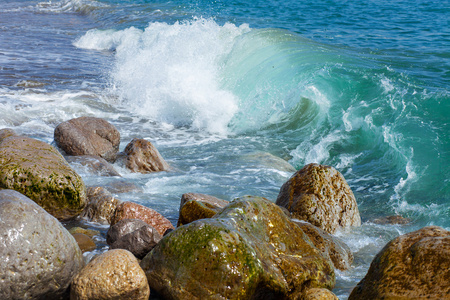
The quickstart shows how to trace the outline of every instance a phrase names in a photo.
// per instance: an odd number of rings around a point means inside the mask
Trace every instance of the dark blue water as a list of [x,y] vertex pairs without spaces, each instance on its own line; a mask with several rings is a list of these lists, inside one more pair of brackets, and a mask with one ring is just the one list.
[[[106,118],[118,128],[122,136],[122,148],[134,137],[142,137],[154,142],[175,171],[148,175],[132,174],[116,165],[124,178],[140,186],[144,192],[118,195],[120,199],[135,201],[156,209],[176,223],[181,194],[188,192],[206,193],[229,200],[247,194],[275,199],[281,185],[293,174],[274,161],[274,156],[287,161],[297,169],[310,162],[332,165],[343,173],[355,193],[364,224],[360,228],[339,233],[356,254],[352,270],[339,273],[335,292],[342,300],[364,275],[372,258],[386,242],[397,235],[428,225],[438,225],[450,229],[450,125],[450,50],[449,1],[346,1],[342,0],[290,1],[89,1],[83,0],[38,2],[3,0],[0,6],[0,128],[11,127],[18,132],[52,143],[54,126],[65,120],[86,115]],[[375,225],[371,221],[376,218],[396,214],[412,219],[411,225]],[[95,177],[80,166],[73,165],[89,184],[106,184],[113,179]]]

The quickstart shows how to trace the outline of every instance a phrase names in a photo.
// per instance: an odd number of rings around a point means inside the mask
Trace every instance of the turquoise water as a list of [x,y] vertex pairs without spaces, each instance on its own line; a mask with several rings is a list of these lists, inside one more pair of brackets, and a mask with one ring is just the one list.
[[[450,125],[450,48],[450,1],[346,1],[342,0],[290,1],[91,1],[83,0],[39,2],[5,0],[0,6],[0,128],[10,127],[19,132],[52,143],[54,126],[61,122],[78,116],[89,115],[105,118],[118,128],[122,136],[121,150],[135,136],[151,140],[174,169],[170,172],[145,175],[130,173],[116,165],[124,178],[142,188],[142,193],[120,194],[119,198],[138,202],[156,209],[176,223],[180,197],[185,192],[205,193],[229,200],[246,194],[259,195],[275,200],[281,185],[293,174],[272,160],[274,156],[284,159],[298,169],[311,162],[334,166],[345,176],[356,196],[363,222],[361,228],[338,233],[356,254],[352,270],[339,273],[335,293],[344,300],[353,287],[364,275],[373,256],[393,237],[428,225],[450,228]],[[372,219],[397,214],[411,219],[410,225],[375,225]],[[73,165],[89,184],[106,184],[116,179],[95,177],[80,166]]]

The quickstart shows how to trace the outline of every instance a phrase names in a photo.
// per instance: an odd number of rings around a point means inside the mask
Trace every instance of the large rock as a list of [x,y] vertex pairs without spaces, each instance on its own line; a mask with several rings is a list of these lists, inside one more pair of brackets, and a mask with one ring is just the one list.
[[54,139],[56,143],[63,151],[69,155],[94,155],[99,156],[110,162],[114,162],[118,153],[120,141],[120,133],[114,126],[104,119],[92,117],[80,117],[59,124],[55,129],[54,134]]
[[138,219],[142,220],[157,230],[160,235],[164,235],[165,231],[169,229],[174,229],[174,227],[169,220],[154,210],[150,208],[131,202],[126,201],[122,203],[117,206],[112,219],[111,220],[111,226],[115,224],[124,219]]
[[80,217],[87,220],[92,222],[96,222],[104,225],[111,224],[111,220],[114,214],[116,207],[122,202],[113,196],[109,191],[102,187],[89,187],[87,190],[87,194],[88,202],[86,207],[80,215]]
[[51,214],[60,220],[69,219],[74,217],[81,213],[86,204],[86,195],[85,186],[81,178],[69,165],[59,152],[52,146],[44,142],[26,137],[14,136],[3,139],[0,143],[0,187],[16,190],[25,195],[33,200]]
[[0,268],[1,272],[0,289],[0,299],[64,299],[67,295],[68,288],[72,279],[82,268],[84,263],[81,251],[72,235],[62,226],[60,222],[31,200],[18,192],[11,190],[0,190]]
[[179,216],[177,226],[184,225],[199,219],[205,218],[209,218],[213,216],[217,213],[224,207],[229,204],[229,202],[212,196],[203,194],[195,193],[187,193],[182,195],[180,205]]
[[0,144],[2,140],[8,137],[13,136],[17,136],[16,132],[12,129],[8,128],[5,128],[0,130]]
[[127,168],[134,172],[146,173],[162,171],[168,170],[169,166],[152,143],[144,139],[134,139],[125,147],[124,153],[126,156],[125,160],[125,164]]
[[323,230],[309,223],[302,221],[297,221],[293,220],[309,237],[313,243],[322,253],[325,257],[330,258],[334,265],[336,269],[343,270],[349,269],[353,261],[353,255],[349,247],[343,242],[339,239],[327,233]]
[[353,290],[349,298],[350,299],[449,299],[450,295],[450,232],[434,225],[398,237],[388,243],[375,257],[366,275]]
[[111,249],[125,249],[134,254],[137,258],[141,259],[161,240],[162,236],[151,226],[142,220],[136,219],[123,219],[108,229],[106,240]]
[[71,300],[89,300],[93,299],[102,300],[146,300],[149,298],[150,290],[144,273],[135,257],[128,251],[121,249],[117,249],[108,251],[95,258],[74,278],[71,286],[70,297]]
[[335,277],[333,265],[312,243],[306,234],[283,213],[281,209],[269,200],[259,197],[244,197],[235,200],[212,218],[199,220],[180,227],[165,236],[141,262],[151,287],[167,299],[299,299],[306,288],[321,287],[331,289],[335,283]]
[[307,221],[329,233],[334,233],[337,229],[352,226],[360,226],[361,220],[355,197],[353,193],[342,175],[333,167],[315,164],[309,164],[294,174],[281,188],[276,203],[277,204],[288,209],[291,213],[293,218]]

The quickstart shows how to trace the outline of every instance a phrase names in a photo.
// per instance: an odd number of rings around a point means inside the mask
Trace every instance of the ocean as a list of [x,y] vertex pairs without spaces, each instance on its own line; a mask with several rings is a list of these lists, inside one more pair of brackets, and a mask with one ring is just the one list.
[[[337,284],[333,292],[341,299],[346,299],[352,289],[364,276],[374,255],[392,238],[428,225],[438,225],[450,231],[450,1],[407,0],[316,0],[312,1],[272,0],[207,1],[201,0],[152,1],[148,0],[66,0],[60,1],[2,0],[0,4],[0,128],[12,128],[18,133],[53,144],[53,129],[63,121],[82,116],[101,117],[112,123],[121,133],[121,150],[135,137],[150,140],[172,167],[172,171],[138,175],[115,165],[125,180],[138,186],[143,191],[120,194],[118,199],[133,201],[155,209],[176,225],[181,194],[190,192],[204,193],[228,200],[245,195],[262,196],[275,201],[281,186],[294,173],[282,163],[287,160],[297,170],[312,162],[333,166],[343,174],[355,194],[363,222],[361,227],[340,231],[337,235],[349,245],[355,257],[352,269],[342,272],[337,270]],[[89,185],[105,185],[119,179],[92,175],[79,164],[73,167]],[[374,219],[397,214],[412,220],[408,225],[383,225],[374,223]]]

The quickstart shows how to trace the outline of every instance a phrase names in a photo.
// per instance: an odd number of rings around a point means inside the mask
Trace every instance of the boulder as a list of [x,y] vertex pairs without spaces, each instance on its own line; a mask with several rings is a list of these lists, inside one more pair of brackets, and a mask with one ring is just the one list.
[[128,251],[120,249],[110,250],[93,259],[73,280],[71,285],[70,296],[70,300],[89,300],[93,299],[102,300],[147,300],[150,294],[150,290],[144,273],[135,257]]
[[0,299],[65,299],[68,295],[68,288],[72,279],[82,268],[84,264],[81,251],[72,235],[52,216],[30,199],[16,191],[10,190],[0,190],[0,268],[1,272],[0,289]]
[[120,141],[120,133],[114,126],[104,119],[93,117],[81,117],[69,120],[61,123],[55,128],[54,135],[54,139],[57,145],[67,154],[76,156],[81,155],[92,155],[99,156],[110,162],[114,162],[118,153]]
[[111,164],[104,159],[99,156],[87,155],[83,155],[79,156],[65,156],[66,160],[73,165],[76,164],[86,167],[89,172],[99,176],[115,176],[119,177],[121,176],[115,169],[112,164]]
[[335,284],[335,277],[333,265],[312,243],[306,234],[282,212],[280,208],[265,198],[248,196],[234,200],[219,213],[208,219],[201,219],[180,227],[165,236],[141,262],[141,266],[145,272],[151,287],[166,299],[299,299],[306,288],[321,287],[331,289]]
[[374,258],[366,275],[357,285],[350,294],[349,299],[435,299],[449,299],[450,291],[450,232],[436,226],[430,226],[398,237],[389,242]]
[[72,235],[75,239],[78,245],[83,253],[85,252],[92,251],[96,249],[96,245],[92,238],[85,234],[81,233],[73,233]]
[[151,226],[142,220],[136,219],[123,219],[108,229],[106,240],[111,249],[125,249],[129,251],[139,259],[141,259],[161,240],[162,236]]
[[229,204],[229,201],[223,200],[209,195],[194,193],[187,193],[182,195],[180,206],[179,215],[177,226],[184,225],[199,219],[212,217],[224,207]]
[[111,223],[112,218],[117,205],[121,203],[121,201],[114,197],[109,191],[102,187],[89,187],[87,190],[87,194],[88,202],[85,209],[81,214],[80,217],[89,221],[94,222],[106,225]]
[[307,289],[305,293],[303,295],[301,299],[304,300],[339,300],[337,296],[334,293],[327,289],[321,288],[313,288],[311,289]]
[[174,229],[174,227],[169,220],[154,210],[150,208],[131,202],[126,201],[122,203],[117,206],[115,211],[111,220],[111,226],[115,225],[115,224],[124,219],[138,219],[142,220],[157,230],[160,235],[163,235],[167,229]]
[[158,151],[153,145],[152,143],[144,139],[134,139],[125,147],[124,153],[126,156],[125,160],[125,164],[127,168],[134,172],[145,173],[156,172],[161,171],[165,171],[169,169],[169,165],[162,157]]
[[275,203],[286,208],[291,212],[293,218],[307,221],[329,233],[334,233],[337,229],[352,226],[360,226],[361,220],[355,197],[353,193],[342,175],[333,167],[315,164],[309,164],[297,172],[281,187],[280,192]]
[[16,132],[12,129],[8,128],[5,128],[0,130],[0,144],[2,140],[8,137],[13,136],[17,136]]
[[61,220],[71,219],[79,215],[86,205],[86,195],[85,186],[80,176],[73,170],[62,156],[55,148],[48,144],[38,140],[19,136],[12,136],[4,139],[0,142],[0,186],[9,189],[13,189],[25,195],[34,201],[55,217]]
[[337,238],[327,233],[323,230],[311,224],[304,221],[299,221],[293,220],[309,237],[313,243],[322,253],[326,257],[330,259],[333,263],[335,268],[343,271],[349,269],[353,261],[353,255],[350,249],[344,242]]

